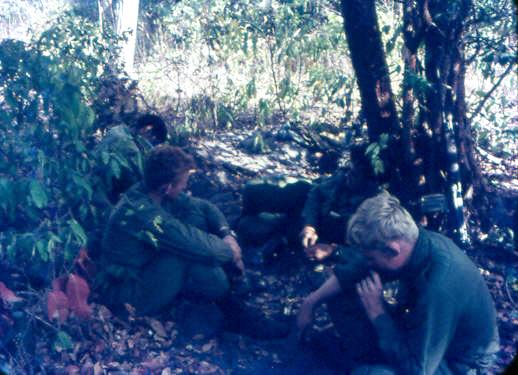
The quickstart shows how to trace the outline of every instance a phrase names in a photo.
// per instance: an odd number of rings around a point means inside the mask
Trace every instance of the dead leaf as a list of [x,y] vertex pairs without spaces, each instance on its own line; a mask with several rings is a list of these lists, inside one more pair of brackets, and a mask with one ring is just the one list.
[[47,300],[47,311],[49,319],[53,320],[56,319],[62,324],[65,322],[69,314],[69,302],[67,296],[62,291],[58,290],[53,290],[48,293]]
[[61,291],[65,292],[67,280],[68,280],[68,275],[64,275],[57,278],[52,281],[52,289],[56,291]]
[[94,367],[93,363],[89,362],[87,362],[82,366],[80,374],[83,375],[94,375]]
[[14,292],[13,292],[8,288],[7,288],[3,282],[0,282],[0,299],[4,302],[8,304],[10,304],[21,301],[23,299],[17,296],[16,296]]
[[216,345],[216,344],[215,340],[212,340],[202,346],[201,351],[202,349],[202,352],[206,353],[212,350]]
[[75,265],[79,273],[89,280],[92,280],[95,276],[96,272],[96,268],[95,264],[89,256],[87,248],[81,248],[74,262]]
[[112,317],[112,313],[111,312],[108,308],[103,305],[98,305],[98,314],[99,318],[103,321],[107,321]]
[[76,316],[80,318],[87,319],[91,317],[92,311],[91,306],[89,306],[87,302],[90,291],[88,284],[84,279],[79,276],[75,274],[71,274],[68,279],[66,286],[66,292],[69,302],[69,308]]
[[146,368],[152,371],[164,368],[169,358],[165,353],[161,353],[160,355],[149,360],[142,362],[141,365]]
[[68,365],[70,366],[67,366],[65,370],[66,370],[67,375],[76,375],[80,374],[80,370],[78,366],[72,365]]
[[167,333],[164,327],[161,322],[155,319],[149,318],[148,321],[148,323],[151,327],[157,336],[164,338],[168,337],[167,336]]
[[209,363],[205,361],[201,361],[195,373],[202,374],[212,374],[218,371],[219,368],[216,366]]

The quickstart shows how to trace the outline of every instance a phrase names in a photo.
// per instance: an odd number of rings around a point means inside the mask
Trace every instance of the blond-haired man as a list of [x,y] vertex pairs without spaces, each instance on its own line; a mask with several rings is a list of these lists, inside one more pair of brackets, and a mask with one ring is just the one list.
[[[304,300],[298,315],[299,330],[303,331],[312,320],[312,313],[315,306],[326,300],[331,317],[342,338],[345,353],[354,374],[458,374],[477,373],[489,364],[498,347],[498,337],[494,305],[487,287],[476,266],[452,241],[437,233],[418,228],[411,216],[395,197],[384,192],[363,202],[349,221],[347,231],[348,242],[360,248],[364,261],[335,269],[335,274]],[[390,305],[384,295],[384,282],[393,286]]]

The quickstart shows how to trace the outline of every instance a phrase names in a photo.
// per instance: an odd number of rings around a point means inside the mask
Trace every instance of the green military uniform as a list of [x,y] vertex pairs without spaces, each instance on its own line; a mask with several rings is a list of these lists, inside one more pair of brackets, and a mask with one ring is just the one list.
[[378,184],[374,181],[365,181],[359,188],[351,188],[348,184],[348,176],[349,170],[341,170],[333,175],[324,179],[315,185],[303,180],[294,182],[288,181],[253,181],[245,186],[243,196],[243,216],[240,221],[239,232],[245,242],[262,242],[268,239],[272,234],[284,231],[289,238],[298,242],[298,235],[303,226],[310,225],[316,228],[320,241],[330,243],[344,243],[345,231],[348,220],[362,201],[379,193]]
[[348,220],[364,200],[377,194],[379,190],[377,183],[373,181],[365,181],[360,188],[352,188],[348,183],[348,175],[349,171],[341,170],[335,174],[325,179],[311,190],[308,195],[302,213],[302,218],[303,226],[309,225],[316,228],[320,241],[328,243],[345,243],[345,233]]
[[174,200],[168,200],[159,205],[150,198],[144,185],[140,182],[123,195],[111,214],[104,236],[102,257],[103,271],[99,279],[101,294],[108,305],[119,306],[125,303],[132,304],[140,314],[156,313],[170,305],[179,292],[191,293],[210,299],[216,299],[225,295],[229,287],[227,276],[221,267],[224,263],[231,262],[234,257],[230,248],[219,236],[227,234],[228,224],[219,210],[209,202],[182,194]]
[[97,173],[100,179],[101,184],[109,201],[115,203],[121,193],[123,193],[134,184],[142,179],[143,175],[143,162],[145,154],[153,147],[145,138],[132,134],[129,128],[125,125],[118,125],[110,128],[105,136],[102,140],[96,147],[95,152],[98,166]]
[[271,177],[251,181],[246,184],[243,190],[243,210],[238,226],[238,231],[241,241],[250,244],[262,244],[275,235],[285,235],[296,238],[300,229],[300,214],[308,193],[312,185],[308,181],[282,177]]
[[[453,242],[440,234],[420,229],[418,239],[408,264],[396,275],[391,275],[392,279],[396,278],[402,292],[395,295],[396,304],[388,308],[388,312],[375,320],[374,325],[369,322],[354,289],[354,283],[365,277],[367,270],[364,265],[343,265],[335,269],[335,273],[345,293],[328,302],[328,310],[344,341],[344,350],[353,362],[389,362],[387,366],[372,368],[368,371],[364,368],[357,373],[379,374],[383,373],[412,374],[476,374],[489,365],[498,348],[498,335],[495,309],[490,293],[477,267]],[[378,338],[378,345],[373,344],[374,337]],[[387,277],[381,276],[386,284]]]

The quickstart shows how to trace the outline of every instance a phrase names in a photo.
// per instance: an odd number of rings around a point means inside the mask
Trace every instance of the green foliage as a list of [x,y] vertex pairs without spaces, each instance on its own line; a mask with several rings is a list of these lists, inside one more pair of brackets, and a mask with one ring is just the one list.
[[478,143],[485,149],[501,157],[510,157],[518,153],[518,133],[512,124],[516,122],[516,91],[517,79],[516,75],[518,47],[516,40],[516,4],[505,0],[490,1],[486,0],[476,0],[474,4],[474,10],[468,26],[468,31],[466,37],[467,59],[471,64],[469,75],[477,78],[467,81],[467,99],[472,108],[471,120],[476,133]]
[[389,137],[388,133],[383,133],[380,137],[378,142],[374,142],[369,145],[366,150],[366,155],[369,159],[373,168],[373,170],[376,175],[382,175],[385,171],[385,166],[381,156],[382,151],[388,147]]
[[[213,1],[186,0],[177,4],[167,12],[162,11],[163,4],[154,9],[149,3],[144,12],[162,17],[159,21],[153,21],[153,25],[161,25],[158,31],[161,39],[154,42],[155,48],[147,53],[141,76],[144,86],[148,85],[147,90],[169,94],[177,98],[176,109],[188,112],[184,119],[194,133],[204,126],[229,126],[234,122],[236,113],[253,110],[258,125],[271,121],[272,114],[279,113],[287,117],[296,118],[302,114],[312,122],[326,122],[338,123],[346,111],[348,119],[360,109],[352,100],[355,85],[351,74],[341,16],[326,3],[303,0],[265,2],[257,0]],[[184,99],[201,96],[209,97],[217,107],[215,116],[210,105],[202,111],[197,110],[196,103]],[[146,67],[154,65],[155,59],[161,60],[155,64],[163,67],[165,61],[169,79],[164,82],[164,69],[153,68],[161,77],[159,82]],[[165,83],[168,87],[156,87]]]
[[95,189],[91,177],[93,167],[91,153],[96,127],[96,115],[91,106],[97,99],[103,81],[115,74],[112,65],[117,52],[107,47],[107,42],[88,21],[65,14],[36,40],[29,44],[6,39],[0,45],[0,177],[0,259],[6,259],[18,265],[44,263],[55,259],[71,260],[80,246],[85,246],[87,239],[85,228],[95,224],[96,216],[92,201]]

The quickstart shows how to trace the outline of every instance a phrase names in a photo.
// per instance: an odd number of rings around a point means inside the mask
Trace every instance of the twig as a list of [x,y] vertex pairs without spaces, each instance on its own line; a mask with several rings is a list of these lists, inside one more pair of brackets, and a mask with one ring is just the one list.
[[470,117],[470,121],[472,121],[479,113],[482,109],[485,103],[489,98],[502,82],[504,79],[511,71],[515,64],[511,62],[505,71],[499,78],[498,80],[491,89],[487,92],[482,100],[474,111]]
[[505,289],[507,296],[509,300],[512,304],[514,309],[516,309],[518,307],[516,303],[513,298],[509,289],[508,280],[507,276],[504,283],[505,285]]

